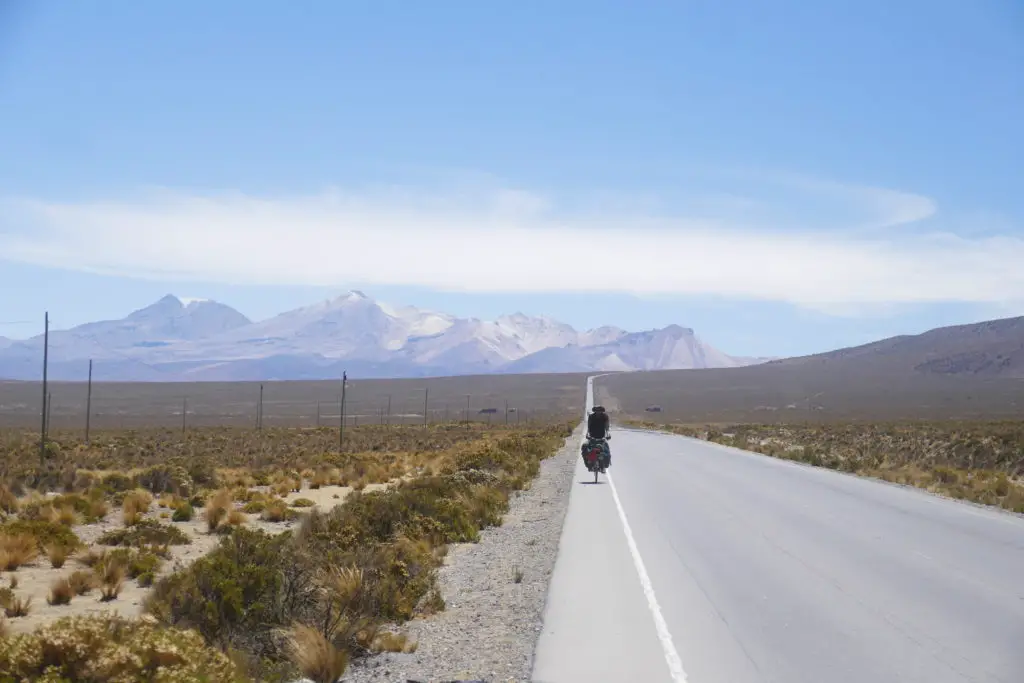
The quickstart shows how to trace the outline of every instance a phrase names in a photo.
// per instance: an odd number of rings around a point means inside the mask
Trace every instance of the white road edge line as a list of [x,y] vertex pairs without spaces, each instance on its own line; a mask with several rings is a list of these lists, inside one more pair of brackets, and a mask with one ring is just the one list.
[[663,616],[652,585],[641,556],[635,542],[632,532],[612,478],[611,474],[607,474],[607,479],[611,487],[612,494],[623,526],[630,552],[647,600],[648,606],[653,616],[657,632],[672,679],[676,683],[685,683],[688,679],[668,628]]
[[[646,598],[655,623],[656,629],[670,673],[673,683],[686,683],[688,679],[668,628],[663,616],[647,571],[634,539],[633,534],[610,473],[606,473],[613,497],[624,531],[630,552]],[[592,408],[594,399],[593,392],[593,380],[606,375],[597,375],[588,377],[585,414]],[[586,439],[586,427],[584,427],[583,441]]]

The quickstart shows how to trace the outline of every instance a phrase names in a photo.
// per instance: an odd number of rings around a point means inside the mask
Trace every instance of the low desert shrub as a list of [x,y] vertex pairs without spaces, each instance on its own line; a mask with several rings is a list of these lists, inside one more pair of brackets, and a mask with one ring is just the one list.
[[191,543],[189,536],[180,529],[154,520],[143,519],[131,527],[111,530],[105,533],[98,539],[98,543],[109,546],[117,546],[140,547],[148,545],[187,545]]
[[267,507],[267,501],[262,499],[256,499],[248,502],[242,508],[243,512],[250,514],[259,514]]
[[191,494],[193,486],[192,478],[184,467],[177,465],[153,465],[135,476],[136,484],[154,494],[160,494],[164,493],[187,497]]
[[186,501],[181,501],[175,508],[171,518],[173,522],[183,522],[192,521],[194,514],[194,510],[191,504]]
[[188,630],[161,628],[150,619],[131,620],[107,613],[101,616],[72,616],[62,618],[31,633],[9,638],[0,650],[0,670],[9,680],[88,683],[131,683],[139,681],[171,681],[215,683],[241,683],[245,680],[236,666],[226,654],[205,645],[199,633]]
[[168,625],[187,625],[197,629],[207,641],[227,650],[228,646],[247,646],[249,650],[263,651],[271,639],[271,630],[288,626],[282,619],[280,594],[283,586],[283,566],[296,560],[286,550],[289,534],[271,536],[262,532],[241,528],[224,538],[218,547],[185,569],[158,581],[146,605],[146,610]]
[[287,520],[294,511],[288,509],[287,503],[282,499],[274,499],[267,504],[261,514],[261,519],[265,521],[274,522],[279,522]]
[[57,543],[75,550],[83,544],[75,533],[65,525],[49,520],[27,519],[9,520],[0,526],[0,537],[26,535],[34,538],[40,550],[52,544]]

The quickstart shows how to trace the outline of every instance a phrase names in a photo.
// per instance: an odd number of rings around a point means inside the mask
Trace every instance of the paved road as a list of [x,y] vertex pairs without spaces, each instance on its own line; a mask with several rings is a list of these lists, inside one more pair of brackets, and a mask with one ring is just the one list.
[[[967,681],[1017,683],[1024,681],[1024,519],[910,490],[670,435],[615,431],[611,482],[585,484],[593,477],[579,465],[535,658],[534,681],[549,683],[596,681],[690,681],[694,683],[939,683]],[[641,575],[650,582],[646,595]]]

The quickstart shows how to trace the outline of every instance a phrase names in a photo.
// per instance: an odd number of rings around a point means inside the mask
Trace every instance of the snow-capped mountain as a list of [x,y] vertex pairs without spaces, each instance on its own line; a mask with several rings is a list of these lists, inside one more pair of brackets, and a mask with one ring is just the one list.
[[[123,319],[87,323],[68,330],[52,330],[49,337],[50,351],[58,356],[79,357],[84,353],[92,358],[147,352],[151,349],[169,345],[176,342],[204,339],[225,331],[251,325],[251,321],[233,308],[213,301],[193,299],[183,300],[170,294],[151,305],[133,312]],[[23,342],[13,342],[12,347],[42,348],[43,336],[39,335]]]
[[734,367],[745,364],[717,350],[700,340],[691,329],[673,325],[663,329],[627,334],[603,344],[551,347],[509,363],[501,371],[527,373],[577,371],[618,371]]
[[[609,326],[581,332],[559,321],[517,313],[490,321],[467,319],[408,306],[394,308],[355,291],[255,323],[228,306],[213,301],[182,299],[169,295],[121,320],[90,323],[50,334],[51,376],[57,379],[80,379],[89,358],[96,360],[97,378],[109,380],[230,380],[334,378],[345,368],[364,377],[443,375],[506,372],[547,372],[728,367],[747,364],[704,344],[691,330],[677,326],[634,334]],[[42,336],[0,347],[0,378],[33,379],[39,375]]]

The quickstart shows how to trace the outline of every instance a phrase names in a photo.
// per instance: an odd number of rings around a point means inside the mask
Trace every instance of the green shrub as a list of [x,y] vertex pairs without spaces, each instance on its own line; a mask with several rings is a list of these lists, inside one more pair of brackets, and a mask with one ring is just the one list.
[[256,499],[248,502],[242,508],[243,512],[250,514],[257,514],[262,512],[267,506],[266,500]]
[[185,625],[197,629],[207,641],[222,648],[248,644],[251,648],[256,640],[264,647],[272,629],[286,626],[279,607],[282,584],[282,564],[294,561],[284,550],[289,534],[271,536],[260,531],[239,528],[222,540],[217,548],[185,569],[159,581],[146,605],[146,610],[168,625]]
[[191,521],[194,516],[194,509],[191,503],[184,501],[176,506],[171,519],[174,522],[182,522]]
[[119,472],[116,472],[105,475],[100,484],[101,489],[108,494],[126,493],[135,488],[135,483],[131,477]]
[[307,498],[299,498],[291,501],[291,506],[301,508],[313,507],[315,505],[314,501]]
[[109,614],[101,616],[80,616],[64,617],[32,633],[11,637],[0,650],[0,680],[93,683],[130,683],[136,681],[202,681],[206,683],[240,683],[245,680],[231,660],[223,653],[205,645],[200,635],[192,631],[161,628],[145,619],[133,620]]
[[185,497],[189,496],[193,486],[192,478],[183,466],[164,464],[151,467],[136,475],[137,485],[148,490],[154,494],[171,493]]
[[191,539],[179,528],[164,524],[156,520],[144,519],[129,528],[118,528],[105,533],[96,541],[102,545],[138,547],[148,545],[186,545],[191,543]]
[[70,528],[60,523],[47,520],[29,519],[6,520],[0,527],[0,535],[8,535],[13,536],[23,534],[31,536],[36,539],[40,549],[44,549],[51,545],[57,545],[72,550],[82,547],[82,542]]

